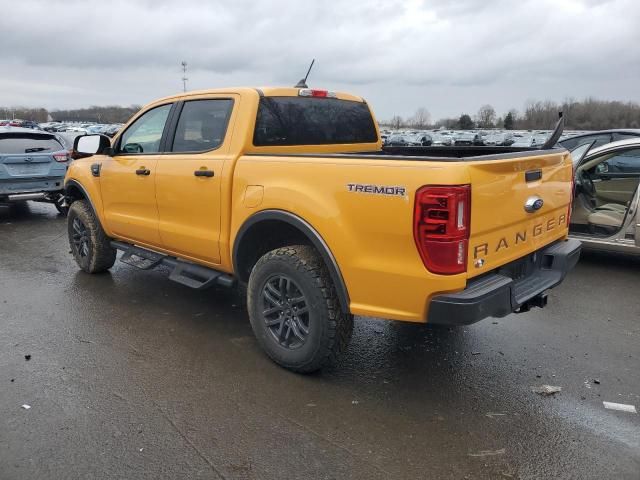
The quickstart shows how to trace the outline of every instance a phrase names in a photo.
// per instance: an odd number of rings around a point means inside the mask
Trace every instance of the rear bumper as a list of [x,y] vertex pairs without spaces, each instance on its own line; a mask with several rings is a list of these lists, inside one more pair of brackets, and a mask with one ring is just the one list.
[[545,291],[560,284],[566,275],[577,263],[581,250],[581,243],[573,238],[548,246],[522,259],[476,279],[469,281],[465,290],[454,294],[437,295],[431,300],[428,317],[428,323],[456,325],[468,325],[489,317],[503,317],[511,313],[526,311],[533,306],[543,306],[547,303]]
[[32,193],[62,191],[64,188],[64,176],[60,177],[52,177],[37,179],[18,179],[0,180],[0,199],[5,199],[12,195]]

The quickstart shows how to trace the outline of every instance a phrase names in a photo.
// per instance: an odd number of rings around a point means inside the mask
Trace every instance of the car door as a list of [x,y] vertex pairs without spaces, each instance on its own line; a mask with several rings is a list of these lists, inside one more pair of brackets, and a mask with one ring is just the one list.
[[597,165],[594,170],[592,177],[598,201],[598,204],[615,203],[626,205],[632,198],[638,185],[640,177],[640,149],[636,148],[617,152],[605,161]]
[[114,145],[114,153],[112,157],[105,157],[100,169],[100,182],[104,213],[104,220],[109,231],[116,236],[138,243],[153,247],[161,246],[158,224],[158,217],[155,180],[157,163],[163,148],[168,120],[173,104],[169,103],[152,108],[141,115],[123,132]]
[[216,264],[220,263],[220,249],[219,245],[221,214],[221,203],[225,161],[231,158],[229,153],[235,105],[239,104],[239,97],[232,95],[217,95],[180,102],[172,121],[171,133],[167,143],[167,153],[159,158],[157,166],[156,191],[160,235],[164,248],[179,256]]

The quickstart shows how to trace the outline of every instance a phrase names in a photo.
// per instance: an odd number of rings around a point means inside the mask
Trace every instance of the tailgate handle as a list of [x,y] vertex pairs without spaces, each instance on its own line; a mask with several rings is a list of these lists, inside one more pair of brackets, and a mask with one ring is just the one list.
[[526,172],[525,174],[525,178],[526,182],[531,182],[539,180],[542,178],[542,172],[539,168],[535,170],[531,170]]

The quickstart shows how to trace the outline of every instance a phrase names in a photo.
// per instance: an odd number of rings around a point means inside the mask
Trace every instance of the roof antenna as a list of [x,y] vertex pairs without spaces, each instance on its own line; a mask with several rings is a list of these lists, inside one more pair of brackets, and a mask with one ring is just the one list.
[[308,88],[308,86],[306,83],[307,79],[316,59],[312,59],[312,61],[307,72],[306,76],[297,83],[294,88]]

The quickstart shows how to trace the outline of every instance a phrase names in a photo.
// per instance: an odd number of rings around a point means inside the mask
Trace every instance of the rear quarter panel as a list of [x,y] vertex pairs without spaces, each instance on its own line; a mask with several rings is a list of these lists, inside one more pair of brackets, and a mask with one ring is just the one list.
[[[435,276],[426,270],[418,253],[413,239],[413,218],[414,196],[417,189],[426,184],[459,184],[470,183],[464,163],[452,162],[396,161],[356,158],[261,156],[247,155],[239,158],[234,175],[232,198],[231,246],[243,223],[252,215],[262,210],[273,209],[283,210],[297,215],[312,225],[328,245],[340,268],[349,292],[352,313],[410,321],[424,322],[428,301],[433,294],[464,289],[467,275]],[[403,187],[407,194],[400,196],[349,191],[348,184],[366,184]],[[261,203],[245,202],[245,194],[249,186],[262,186],[264,192]]]

